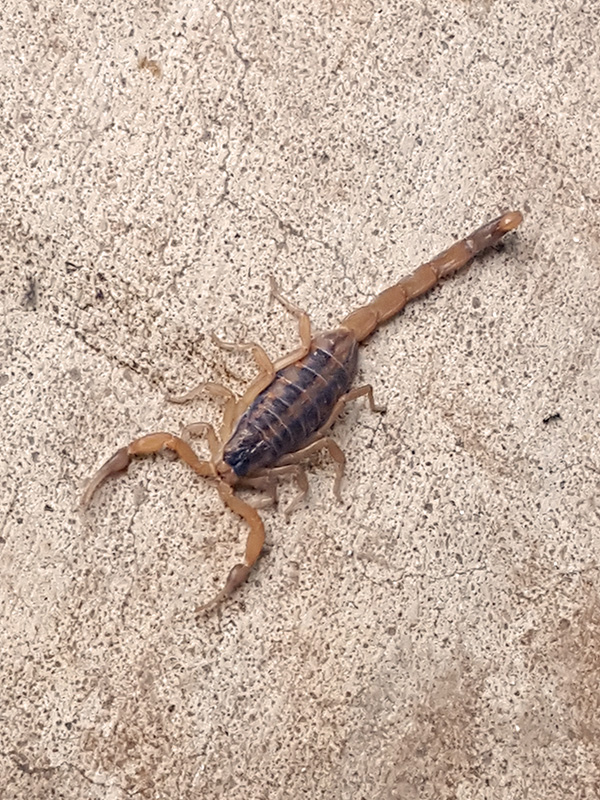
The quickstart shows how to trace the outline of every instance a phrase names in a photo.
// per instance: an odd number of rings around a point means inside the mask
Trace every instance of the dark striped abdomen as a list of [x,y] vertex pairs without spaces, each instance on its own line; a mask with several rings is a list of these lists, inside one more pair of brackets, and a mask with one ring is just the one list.
[[250,475],[261,469],[274,466],[282,456],[300,449],[308,443],[312,435],[325,423],[338,399],[349,390],[356,371],[358,345],[353,335],[344,329],[320,334],[313,339],[310,352],[300,361],[279,371],[271,384],[259,394],[240,419],[235,431],[224,449],[223,459],[239,477]]

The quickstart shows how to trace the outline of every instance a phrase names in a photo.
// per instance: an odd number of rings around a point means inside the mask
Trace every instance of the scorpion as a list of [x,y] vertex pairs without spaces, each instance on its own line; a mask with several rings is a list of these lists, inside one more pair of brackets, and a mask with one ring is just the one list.
[[[258,368],[258,374],[240,398],[219,383],[203,382],[184,395],[168,399],[183,404],[205,392],[224,403],[223,419],[218,435],[212,424],[201,422],[187,426],[182,434],[198,434],[206,437],[211,460],[201,460],[185,439],[167,432],[154,432],[136,439],[109,458],[92,477],[80,502],[85,508],[97,489],[109,476],[127,469],[133,457],[154,454],[166,449],[172,451],[199,475],[214,484],[225,505],[247,523],[249,529],[243,561],[232,568],[221,591],[201,609],[207,609],[227,598],[246,581],[262,550],[265,538],[264,525],[258,511],[269,503],[277,503],[277,485],[281,478],[291,478],[297,482],[298,492],[284,512],[288,516],[308,493],[308,481],[302,462],[320,450],[327,450],[335,464],[334,495],[339,499],[345,460],[344,453],[330,435],[330,429],[348,402],[366,396],[372,412],[385,411],[375,403],[371,384],[350,388],[357,370],[358,346],[380,326],[402,310],[407,303],[425,293],[446,276],[464,266],[479,252],[496,244],[507,233],[517,228],[523,220],[520,211],[510,211],[482,226],[346,317],[337,329],[312,334],[309,315],[283,296],[276,281],[271,277],[271,295],[298,319],[300,346],[287,355],[273,362],[261,346],[252,342],[235,344],[212,337],[226,351],[252,352]],[[266,491],[267,495],[255,507],[234,494],[237,486]]]

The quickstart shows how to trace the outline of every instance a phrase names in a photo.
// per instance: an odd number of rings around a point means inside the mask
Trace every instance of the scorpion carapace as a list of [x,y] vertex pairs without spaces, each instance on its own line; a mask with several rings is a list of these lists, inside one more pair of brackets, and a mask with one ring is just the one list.
[[223,349],[252,352],[258,367],[258,375],[240,399],[222,385],[210,382],[201,384],[183,396],[170,398],[173,402],[186,403],[204,392],[224,401],[224,417],[219,433],[208,423],[197,423],[187,427],[183,433],[206,435],[211,458],[201,461],[183,438],[162,431],[138,438],[112,456],[93,476],[82,498],[82,505],[86,506],[99,485],[109,476],[126,469],[134,456],[148,455],[166,449],[172,450],[199,475],[214,483],[224,503],[249,524],[244,562],[233,567],[221,592],[202,609],[210,607],[227,597],[244,582],[261,552],[264,541],[264,526],[256,508],[235,495],[235,487],[248,487],[267,491],[266,502],[277,502],[277,482],[283,477],[293,477],[298,484],[299,492],[286,510],[287,515],[303,499],[309,488],[302,462],[315,452],[326,448],[336,464],[334,492],[338,498],[345,460],[343,453],[328,432],[347,402],[366,395],[372,411],[383,411],[375,404],[371,385],[350,388],[356,372],[358,345],[378,327],[400,311],[408,302],[429,290],[442,278],[462,267],[481,251],[495,244],[507,233],[520,225],[523,216],[517,211],[506,213],[478,229],[379,295],[371,302],[348,315],[337,330],[312,335],[309,316],[282,296],[276,283],[271,279],[271,294],[298,318],[301,346],[274,363],[259,344],[234,344],[215,339]]

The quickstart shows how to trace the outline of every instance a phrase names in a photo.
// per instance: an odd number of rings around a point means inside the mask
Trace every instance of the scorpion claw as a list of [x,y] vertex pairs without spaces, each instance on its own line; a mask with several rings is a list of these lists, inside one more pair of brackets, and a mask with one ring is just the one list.
[[91,479],[81,499],[80,505],[83,509],[88,505],[92,497],[96,490],[104,480],[113,474],[126,470],[131,460],[131,456],[128,447],[123,447],[104,463]]
[[232,569],[229,574],[225,585],[221,593],[226,597],[230,596],[235,590],[245,582],[251,570],[250,566],[243,564],[237,564]]
[[231,570],[229,574],[224,587],[214,598],[204,605],[197,607],[196,612],[199,614],[206,613],[216,607],[225,600],[240,586],[245,582],[252,568],[245,564],[237,564]]

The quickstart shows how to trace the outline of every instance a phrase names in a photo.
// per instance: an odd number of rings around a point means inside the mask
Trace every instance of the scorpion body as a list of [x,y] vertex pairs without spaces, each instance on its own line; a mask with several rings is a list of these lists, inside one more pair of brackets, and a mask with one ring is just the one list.
[[314,433],[322,428],[338,400],[349,390],[356,373],[358,358],[358,343],[349,331],[339,330],[320,334],[312,340],[310,352],[298,362],[278,371],[272,383],[260,393],[240,419],[234,433],[224,448],[223,460],[231,467],[238,477],[244,477],[276,464],[286,454],[298,451],[309,443]]
[[522,220],[520,212],[508,212],[478,229],[379,295],[371,302],[348,315],[337,330],[312,335],[309,316],[283,297],[275,282],[271,280],[271,294],[298,318],[301,347],[273,363],[259,344],[234,344],[215,340],[225,350],[252,351],[259,370],[257,377],[239,400],[227,387],[211,382],[201,384],[183,396],[170,399],[184,404],[204,391],[225,402],[224,416],[219,435],[208,422],[189,425],[186,432],[206,435],[211,456],[210,461],[200,460],[184,438],[161,432],[143,436],[117,451],[93,476],[82,498],[82,506],[87,505],[97,488],[108,476],[126,469],[134,456],[156,453],[163,449],[172,450],[198,474],[214,483],[225,504],[248,523],[250,529],[247,541],[244,562],[233,567],[221,592],[203,608],[208,608],[228,596],[245,581],[260,554],[264,541],[264,526],[256,508],[238,497],[234,491],[236,486],[255,488],[268,492],[267,501],[276,501],[277,482],[283,477],[295,478],[300,491],[286,510],[288,514],[307,494],[308,484],[302,461],[320,449],[327,449],[336,464],[335,494],[338,498],[345,457],[328,432],[347,402],[366,395],[372,411],[384,411],[375,404],[371,385],[350,389],[357,370],[358,345],[383,323],[402,310],[406,303],[428,291],[442,278],[463,266],[478,253],[495,244],[508,232],[518,227]]

